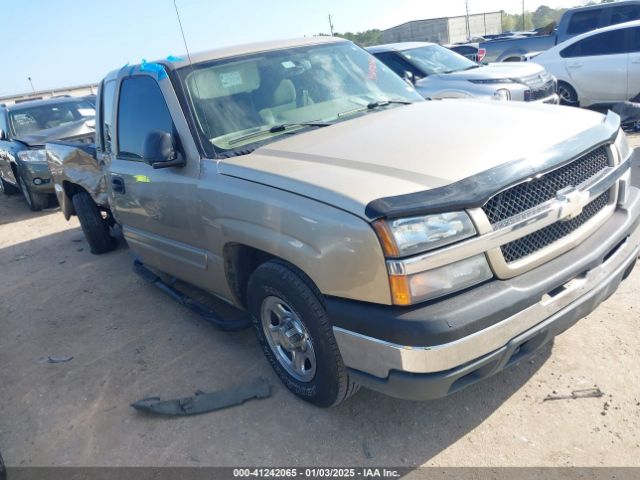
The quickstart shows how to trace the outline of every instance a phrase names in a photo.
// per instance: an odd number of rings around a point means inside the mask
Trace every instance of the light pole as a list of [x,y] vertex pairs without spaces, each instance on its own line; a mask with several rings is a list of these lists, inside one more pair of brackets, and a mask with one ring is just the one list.
[[28,80],[31,86],[33,94],[34,92],[35,94],[35,90],[31,77],[28,77]]
[[334,36],[334,26],[332,22],[332,18],[331,14],[328,14],[328,18],[330,30],[331,36]]
[[469,9],[468,0],[465,1],[466,17],[466,21],[467,37],[467,41],[470,41],[471,39],[471,35],[469,17]]
[[522,30],[524,31],[526,30],[525,23],[525,0],[522,0]]

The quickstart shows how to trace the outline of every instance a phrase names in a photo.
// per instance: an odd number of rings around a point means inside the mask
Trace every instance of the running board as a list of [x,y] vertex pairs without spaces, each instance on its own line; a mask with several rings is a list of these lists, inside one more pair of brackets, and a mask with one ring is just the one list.
[[134,272],[147,282],[152,284],[177,302],[200,316],[220,329],[226,331],[236,331],[248,328],[251,324],[251,319],[248,314],[236,319],[224,319],[211,308],[181,292],[165,282],[159,277],[145,266],[140,260],[134,258],[133,265]]

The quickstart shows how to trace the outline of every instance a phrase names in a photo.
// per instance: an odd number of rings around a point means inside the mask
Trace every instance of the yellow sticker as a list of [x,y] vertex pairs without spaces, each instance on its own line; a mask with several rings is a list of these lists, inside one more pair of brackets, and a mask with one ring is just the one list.
[[136,182],[143,183],[150,183],[151,181],[149,177],[145,175],[134,175],[134,178]]

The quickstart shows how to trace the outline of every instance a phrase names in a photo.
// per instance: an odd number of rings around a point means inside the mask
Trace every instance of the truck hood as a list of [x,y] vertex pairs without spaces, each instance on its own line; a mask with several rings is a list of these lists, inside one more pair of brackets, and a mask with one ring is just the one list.
[[533,162],[540,161],[541,156],[569,149],[579,153],[588,149],[601,140],[605,116],[569,107],[527,104],[523,102],[505,102],[469,100],[420,101],[409,106],[394,106],[330,126],[294,135],[259,148],[250,154],[222,160],[217,163],[219,173],[275,187],[327,203],[365,218],[365,206],[375,199],[423,191],[445,186],[508,162],[528,158]]
[[95,120],[91,118],[87,118],[60,126],[43,130],[27,135],[16,137],[17,140],[31,147],[43,146],[48,142],[59,140],[64,140],[78,138],[95,133]]
[[[507,62],[505,63],[494,63],[476,68],[445,74],[437,75],[437,77],[446,80],[481,80],[516,79],[520,80],[545,73],[544,68],[539,65],[531,63],[525,63]],[[432,77],[425,77],[426,80]]]

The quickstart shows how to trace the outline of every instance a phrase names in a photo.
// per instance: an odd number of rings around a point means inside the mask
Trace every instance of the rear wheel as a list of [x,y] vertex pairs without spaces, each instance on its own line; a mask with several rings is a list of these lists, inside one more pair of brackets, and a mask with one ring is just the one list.
[[276,373],[288,389],[302,399],[321,407],[329,407],[339,404],[357,392],[359,386],[349,377],[343,362],[327,315],[321,300],[321,295],[309,280],[300,272],[280,261],[270,261],[257,268],[250,278],[248,289],[248,306],[253,319],[256,335],[265,355]]
[[20,188],[26,201],[28,205],[32,211],[39,211],[45,208],[49,205],[49,195],[34,191],[30,189],[30,188],[22,177],[18,177]]
[[562,105],[573,106],[579,106],[579,103],[577,93],[573,87],[567,83],[562,81],[558,83],[558,94],[560,98],[560,102]]
[[115,239],[110,236],[109,220],[104,218],[102,212],[87,192],[77,192],[72,196],[72,201],[86,239],[89,245],[91,253],[96,254],[100,254],[108,252],[114,249],[116,245]]

